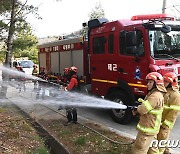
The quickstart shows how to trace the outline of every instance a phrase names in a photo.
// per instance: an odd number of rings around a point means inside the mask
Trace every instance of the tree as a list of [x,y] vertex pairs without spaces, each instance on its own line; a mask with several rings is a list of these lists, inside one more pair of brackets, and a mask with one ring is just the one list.
[[[98,4],[96,4],[94,9],[92,9],[92,10],[88,16],[89,16],[89,20],[95,19],[98,18],[103,18],[105,17],[105,13],[103,8],[102,7],[100,3]],[[85,26],[81,29],[81,30],[73,32],[70,34],[63,36],[66,38],[81,36],[85,36],[83,37],[87,38],[88,27],[86,22],[85,24],[87,25]]]
[[93,8],[90,14],[89,15],[89,20],[96,19],[97,18],[101,18],[105,17],[105,13],[103,8],[102,7],[100,3],[98,5],[97,3],[94,9]]
[[9,66],[10,59],[11,57],[10,58],[12,51],[12,43],[13,35],[15,31],[15,21],[16,23],[15,17],[16,9],[15,11],[16,7],[16,0],[12,0],[12,3],[10,16],[10,20],[8,33],[7,42],[6,41],[7,45],[6,57],[5,64],[7,66]]
[[[19,25],[27,25],[22,23],[27,23],[26,20],[26,18],[27,14],[32,13],[36,15],[38,15],[37,12],[37,8],[31,5],[27,5],[27,0],[23,3],[19,0],[1,0],[0,3],[0,14],[2,19],[0,23],[1,36],[1,40],[4,40],[6,45],[5,50],[6,48],[5,61],[5,66],[9,67],[13,51],[13,40],[16,35],[18,32],[18,30],[23,28],[24,27],[19,27]],[[5,98],[7,90],[7,86],[2,86],[1,90],[3,91],[1,93]],[[8,81],[9,77],[9,75],[3,72],[2,71],[3,77],[4,82]]]
[[39,18],[39,16],[37,13],[38,8],[31,5],[27,5],[27,0],[23,3],[19,0],[1,0],[0,14],[3,19],[2,21],[1,19],[1,23],[0,25],[2,30],[1,33],[1,40],[4,40],[6,44],[6,54],[5,63],[8,67],[13,51],[13,41],[14,39],[17,35],[20,30],[24,28],[28,25],[26,21],[26,19],[27,15],[31,13],[35,15]]
[[37,44],[38,42],[37,37],[32,34],[31,27],[29,25],[25,25],[26,28],[20,30],[16,36],[16,37],[13,42],[13,57],[17,57],[15,58],[22,57],[27,57],[32,60],[36,63],[38,63],[38,55]]
[[[104,18],[105,16],[105,12],[100,3],[98,5],[97,3],[94,9],[93,8],[89,15],[89,20],[91,20],[99,18]],[[81,31],[80,29],[81,36],[82,35],[86,38],[87,38],[88,28],[87,23],[84,23],[87,25],[83,27]]]
[[0,21],[0,40],[1,42],[4,38],[4,35],[3,35],[5,32],[7,28],[7,24],[3,21],[6,20],[2,17],[4,16],[8,16],[6,15],[8,11],[9,12],[11,8],[10,5],[11,7],[11,1],[10,0],[6,0],[5,2],[5,0],[1,0],[0,3],[0,15],[2,19]]

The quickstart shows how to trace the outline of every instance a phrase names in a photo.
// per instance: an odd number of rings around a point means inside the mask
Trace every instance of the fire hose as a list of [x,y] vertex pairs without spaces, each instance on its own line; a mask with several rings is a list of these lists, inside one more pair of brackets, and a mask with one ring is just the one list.
[[[134,143],[134,141],[133,141],[129,143],[124,143],[117,141],[116,141],[112,139],[97,131],[92,128],[88,127],[89,126],[83,125],[83,124],[78,122],[79,124],[88,129],[101,136],[106,139],[115,144],[122,145],[130,145]],[[45,81],[43,80],[42,82],[50,84],[55,86],[60,87],[60,85],[59,84],[47,81]],[[62,115],[65,116],[65,115],[48,107],[42,104],[37,104],[40,105],[45,106],[47,108],[53,111],[53,112],[57,112],[57,113]],[[127,110],[128,109],[134,110],[137,109],[137,106],[127,106]]]
[[[90,127],[79,122],[77,122],[77,123],[90,130],[99,135],[103,137],[109,141],[115,144],[122,145],[130,145],[134,143],[134,141],[133,141],[129,143],[124,143],[117,141],[114,140],[108,137],[101,133]],[[53,111],[54,112],[55,112],[65,117],[67,116],[63,114],[48,107],[42,104],[38,104],[41,105]]]

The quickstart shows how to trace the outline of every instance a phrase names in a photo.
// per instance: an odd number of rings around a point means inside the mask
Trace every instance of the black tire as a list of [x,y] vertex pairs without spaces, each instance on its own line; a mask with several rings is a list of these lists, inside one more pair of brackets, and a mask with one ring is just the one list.
[[[110,114],[113,120],[118,123],[123,124],[127,124],[131,122],[132,118],[132,113],[130,109],[123,110],[121,109],[111,109],[110,112]],[[110,94],[108,98],[110,100],[115,102],[120,103],[124,105],[130,105],[130,100],[126,94],[122,91],[118,90],[120,91],[115,91]]]

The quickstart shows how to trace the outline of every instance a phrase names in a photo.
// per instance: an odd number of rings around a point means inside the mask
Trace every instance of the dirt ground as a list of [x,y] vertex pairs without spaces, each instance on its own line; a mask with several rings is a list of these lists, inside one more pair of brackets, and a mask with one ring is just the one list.
[[[70,153],[75,154],[130,154],[132,144],[128,144],[133,141],[127,138],[122,137],[115,132],[109,130],[98,124],[90,123],[85,123],[84,126],[80,124],[72,124],[67,126],[63,125],[66,123],[66,119],[62,117],[58,120],[49,120],[39,119],[40,124],[42,125],[66,147]],[[0,107],[0,153],[27,154],[25,153],[32,154],[43,154],[50,153],[44,144],[43,140],[39,136],[35,129],[32,126],[16,109],[11,106],[6,107]]]
[[49,153],[48,150],[44,144],[43,140],[40,137],[36,131],[31,125],[32,124],[28,123],[26,119],[16,111],[18,110],[12,106],[0,106],[0,153],[9,154],[47,154]]
[[132,142],[132,140],[128,138],[126,138],[121,136],[115,132],[110,131],[110,130],[102,125],[89,121],[84,120],[79,123],[66,126],[65,125],[67,121],[66,117],[62,116],[57,116],[60,118],[58,119],[51,119],[46,118],[38,119],[38,122],[50,132],[67,148],[70,153],[75,154],[130,154],[131,150],[132,144],[128,144]]
[[[116,133],[110,131],[98,124],[90,123],[86,123],[82,125],[80,124],[72,124],[68,126],[64,126],[64,123],[67,121],[62,119],[60,120],[53,120],[55,121],[50,120],[46,121],[47,120],[41,120],[40,123],[51,131],[51,133],[59,139],[67,148],[72,154],[130,154],[132,145],[133,144],[128,144],[133,141],[132,140],[122,137]],[[126,144],[126,143],[129,145],[120,145],[122,144]]]

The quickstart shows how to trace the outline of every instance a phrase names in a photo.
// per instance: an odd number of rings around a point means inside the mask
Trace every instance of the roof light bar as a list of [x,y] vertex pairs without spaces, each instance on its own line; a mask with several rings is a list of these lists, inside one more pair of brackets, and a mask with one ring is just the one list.
[[153,20],[157,19],[166,20],[174,20],[174,16],[166,14],[151,14],[147,15],[137,15],[132,17],[131,19],[132,21],[139,20]]

